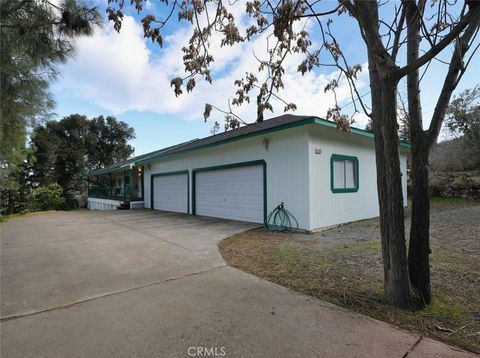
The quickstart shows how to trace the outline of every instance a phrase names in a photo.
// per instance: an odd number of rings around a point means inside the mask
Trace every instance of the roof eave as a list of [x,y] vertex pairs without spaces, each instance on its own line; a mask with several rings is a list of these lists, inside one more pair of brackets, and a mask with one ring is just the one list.
[[[371,131],[363,129],[352,127],[350,132],[357,134],[365,136],[372,138],[374,138],[374,133]],[[315,123],[318,124],[334,128],[337,128],[336,123],[317,117],[315,119]],[[410,149],[411,147],[410,143],[400,141],[399,145],[402,147]]]
[[153,160],[171,155],[175,155],[182,154],[187,152],[209,148],[215,146],[233,142],[260,135],[267,133],[270,133],[307,124],[311,124],[315,122],[315,117],[309,117],[296,122],[289,123],[279,126],[271,128],[266,128],[262,130],[256,132],[248,133],[234,137],[225,139],[217,142],[206,144],[201,146],[178,151],[173,153],[159,154],[148,157],[136,162],[138,164],[144,164],[152,161]]
[[[136,164],[143,164],[148,163],[157,159],[169,156],[182,154],[193,151],[209,148],[215,146],[224,144],[264,134],[309,124],[314,124],[321,125],[333,128],[337,128],[336,123],[317,117],[309,117],[298,121],[271,128],[267,128],[256,132],[246,134],[212,143],[201,146],[178,151],[173,153],[159,153],[137,161]],[[352,128],[352,133],[365,136],[370,138],[374,138],[373,132],[357,128]],[[411,148],[410,143],[400,142],[400,146],[409,149]]]
[[127,167],[130,167],[130,165],[134,165],[134,162],[130,162],[132,163],[126,163],[119,166],[117,166],[106,168],[99,169],[88,173],[87,176],[94,176],[111,173],[122,170],[123,169]]
[[[336,123],[317,117],[311,116],[298,121],[281,125],[276,127],[263,129],[255,132],[249,133],[226,139],[220,141],[182,150],[177,151],[170,153],[166,150],[159,150],[161,151],[151,155],[146,155],[139,160],[130,162],[117,167],[100,169],[89,173],[88,176],[94,176],[114,172],[131,165],[139,165],[148,163],[160,158],[187,153],[192,151],[204,149],[256,136],[296,127],[311,124],[315,124],[325,126],[332,128],[337,128]],[[372,138],[374,138],[374,134],[370,131],[352,127],[351,130],[352,133]],[[411,145],[405,142],[400,142],[400,147],[410,149]],[[186,142],[187,144],[191,142]]]

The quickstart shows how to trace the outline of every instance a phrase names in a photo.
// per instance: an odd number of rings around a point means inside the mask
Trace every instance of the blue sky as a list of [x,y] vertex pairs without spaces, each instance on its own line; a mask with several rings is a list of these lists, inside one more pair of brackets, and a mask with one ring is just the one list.
[[[122,30],[118,35],[108,23],[92,37],[78,39],[76,57],[60,67],[61,77],[51,86],[57,105],[55,111],[58,119],[73,113],[79,113],[92,117],[102,115],[112,115],[126,122],[135,129],[136,138],[132,143],[137,155],[188,140],[208,136],[215,120],[222,122],[223,116],[219,113],[212,112],[212,117],[205,124],[202,116],[205,102],[224,108],[236,90],[232,82],[258,67],[252,52],[260,56],[265,53],[265,37],[258,38],[251,42],[232,48],[220,48],[217,37],[211,45],[215,61],[213,67],[213,85],[201,81],[192,93],[175,98],[169,82],[174,77],[184,75],[181,48],[187,41],[191,30],[182,23],[173,22],[165,34],[165,45],[163,49],[143,39],[142,28],[134,11],[127,11]],[[325,117],[326,110],[334,104],[332,93],[324,93],[323,89],[330,78],[335,75],[331,67],[321,68],[303,77],[295,70],[303,57],[293,56],[286,62],[285,89],[280,95],[288,101],[296,103],[298,108],[294,114],[305,114]],[[358,63],[365,65],[366,59],[365,47],[358,33],[358,27],[352,19],[345,15],[339,17],[333,16],[335,32],[346,56],[352,65]],[[425,123],[429,121],[448,66],[434,60],[422,82],[422,97]],[[475,86],[480,76],[478,57],[472,64],[456,92]],[[247,122],[255,121],[255,108],[253,104],[235,110]],[[369,92],[366,65],[357,83],[362,94]],[[239,1],[230,9],[243,24],[248,20],[243,17],[243,1]],[[351,101],[347,87],[343,84],[339,90],[340,105],[345,105]],[[161,16],[159,1],[148,1],[146,10]],[[319,42],[315,24],[311,22],[306,25],[311,31],[313,42]],[[267,117],[283,114],[283,105],[273,103],[275,112]],[[355,126],[364,127],[367,120],[366,116],[358,115]],[[450,48],[441,57],[446,60],[451,54]],[[104,14],[105,4],[99,1],[100,12]],[[324,6],[334,6],[337,2],[327,1]],[[344,109],[348,113],[354,107],[350,105]],[[404,84],[400,84],[400,90],[404,92]]]

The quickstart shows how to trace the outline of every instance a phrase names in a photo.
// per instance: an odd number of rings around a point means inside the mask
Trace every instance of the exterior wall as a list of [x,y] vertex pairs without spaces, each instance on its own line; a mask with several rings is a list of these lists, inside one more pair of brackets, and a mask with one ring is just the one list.
[[[379,215],[377,190],[376,185],[376,172],[374,143],[372,138],[339,132],[335,129],[321,126],[309,126],[309,146],[308,150],[309,166],[310,230],[358,220],[376,217]],[[351,192],[333,193],[331,189],[330,162],[332,154],[337,154],[357,157],[359,164],[359,187],[357,192]],[[402,153],[401,159],[402,181],[405,201],[406,205],[406,153]],[[319,154],[315,152],[321,151]]]
[[[118,210],[122,203],[122,201],[109,199],[93,198],[88,198],[87,208],[90,210]],[[144,201],[131,201],[130,204],[130,209],[144,209]]]
[[[285,206],[298,220],[300,228],[308,229],[310,225],[308,186],[308,167],[309,163],[307,154],[308,146],[308,129],[306,125],[263,135],[259,135],[226,144],[162,158],[144,165],[145,171],[145,208],[151,208],[151,174],[189,170],[190,195],[192,195],[192,170],[201,168],[260,160],[265,160],[267,185],[266,191],[267,199],[267,214],[283,201]],[[192,213],[192,201],[190,197],[189,212]],[[264,145],[264,139],[268,140],[268,149]]]
[[[189,170],[189,195],[193,194],[192,181],[192,170],[196,169],[261,160],[266,160],[267,193],[267,215],[280,203],[284,201],[285,207],[298,219],[300,229],[310,230],[379,216],[376,182],[376,170],[373,138],[340,132],[335,129],[317,125],[308,125],[252,137],[225,144],[160,158],[145,165],[144,195],[145,208],[151,208],[151,175],[156,174]],[[330,179],[330,159],[333,154],[357,157],[359,162],[359,187],[357,192],[339,193],[332,193]],[[406,159],[409,152],[401,147],[400,154],[404,202],[407,206],[407,169]],[[192,198],[189,197],[189,213],[192,213]],[[263,143],[268,139],[268,149]],[[316,150],[322,151],[317,155]]]
[[108,199],[92,198],[88,198],[88,201],[87,206],[89,210],[116,210],[120,207],[121,203],[121,201]]
[[130,203],[130,209],[143,209],[144,207],[144,202],[142,201],[133,201],[131,202]]

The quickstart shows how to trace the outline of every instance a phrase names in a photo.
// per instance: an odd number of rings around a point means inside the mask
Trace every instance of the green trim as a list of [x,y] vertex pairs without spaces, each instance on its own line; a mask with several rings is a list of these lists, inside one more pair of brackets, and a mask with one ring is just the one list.
[[[138,164],[146,163],[159,158],[183,154],[189,152],[200,150],[245,139],[257,136],[297,127],[312,124],[321,125],[332,128],[337,128],[336,123],[317,117],[311,117],[299,121],[279,126],[241,135],[234,137],[225,139],[217,142],[206,144],[202,146],[187,149],[175,152],[170,154],[158,153],[146,157],[135,163]],[[353,127],[351,127],[352,133],[365,136],[371,138],[375,137],[374,136],[373,132]],[[400,147],[410,148],[410,144],[404,142],[400,142]]]
[[131,202],[132,196],[133,198],[132,192],[133,194],[133,170],[131,167],[129,170],[129,188],[130,186],[129,193],[129,199]]
[[196,216],[196,174],[199,172],[227,169],[251,166],[262,165],[263,169],[263,202],[264,222],[266,222],[267,214],[267,165],[265,160],[254,160],[256,161],[251,161],[235,163],[223,165],[214,166],[199,168],[192,169],[192,214]]
[[142,188],[141,192],[142,196],[142,200],[145,200],[145,194],[144,196],[145,191],[144,180],[145,172],[143,166],[141,168],[142,171],[141,176],[141,182]]
[[122,196],[111,196],[111,197],[107,195],[89,195],[88,198],[95,199],[101,199],[112,200],[117,201],[124,202],[124,200]]
[[[362,135],[370,138],[374,138],[374,133],[371,131],[354,127],[351,127],[351,132],[355,134]],[[337,126],[336,123],[331,121],[316,117],[315,120],[315,124],[323,125],[328,127],[335,128],[336,130]],[[410,143],[400,141],[399,144],[402,147],[407,148],[411,148],[411,147]]]
[[130,166],[132,164],[133,166],[133,158],[132,161],[127,163],[123,163],[122,165],[116,165],[112,167],[102,168],[103,169],[98,169],[87,174],[87,176],[94,176],[99,175],[106,174],[118,171],[118,172],[122,171],[123,173],[123,169]]
[[[189,148],[172,153],[165,153],[177,147],[191,143],[196,140],[190,141],[162,149],[133,158],[127,162],[120,165],[96,170],[86,174],[89,176],[111,172],[119,170],[129,165],[135,165],[147,163],[164,157],[179,155],[216,146],[234,142],[245,139],[257,136],[306,125],[312,124],[325,126],[331,128],[337,128],[337,123],[317,117],[310,117],[294,122],[271,128],[268,128],[254,132],[236,136],[234,137],[192,148]],[[374,136],[373,132],[359,128],[351,127],[351,132],[355,134],[373,138]],[[411,145],[405,142],[400,142],[398,146],[410,149]]]
[[[330,186],[332,193],[348,193],[357,192],[359,188],[359,159],[355,156],[349,156],[337,154],[332,154],[330,158]],[[346,160],[353,161],[355,164],[355,188],[334,188],[334,161],[344,161]]]
[[187,152],[193,152],[191,151],[201,150],[220,145],[234,142],[252,137],[258,136],[283,130],[301,126],[315,123],[314,117],[310,117],[303,120],[279,126],[241,135],[235,137],[229,138],[216,142],[207,144],[197,147],[187,149],[179,151],[169,154],[156,154],[141,160],[136,163],[138,164],[145,163],[159,158],[164,157],[183,154]]
[[135,162],[158,153],[164,152],[189,143],[198,140],[194,139],[186,142],[184,142],[158,150],[149,153],[143,154],[127,160],[119,164],[115,164],[108,167],[95,170],[87,174],[87,176],[92,176],[96,175],[110,172],[119,171],[123,168],[130,165],[130,164],[135,165]]
[[113,174],[109,173],[109,197],[112,197],[112,175]]
[[[123,178],[124,182],[123,180],[124,195],[125,201],[127,200],[127,180],[129,181],[130,176],[129,175],[128,170],[124,170],[123,173],[124,173]],[[130,185],[130,181],[129,183],[128,185]]]
[[[357,134],[369,137],[370,138],[374,138],[374,133],[370,131],[353,127],[351,127],[351,132]],[[330,121],[320,118],[315,118],[315,124],[317,124],[337,129],[337,124],[334,122]]]
[[153,181],[155,177],[159,177],[172,175],[187,174],[187,214],[190,214],[190,188],[189,190],[190,178],[189,171],[187,170],[179,170],[181,171],[176,171],[166,172],[151,174],[150,179],[150,209],[154,210],[153,200],[154,194],[154,190]]

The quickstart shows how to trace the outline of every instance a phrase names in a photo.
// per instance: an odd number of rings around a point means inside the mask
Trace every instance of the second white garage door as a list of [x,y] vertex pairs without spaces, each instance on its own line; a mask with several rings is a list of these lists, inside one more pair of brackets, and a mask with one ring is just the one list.
[[152,181],[153,197],[153,209],[184,213],[188,213],[188,173],[178,173],[176,174],[154,176]]
[[195,173],[195,214],[200,215],[252,222],[263,223],[264,217],[264,173],[262,165],[253,165],[216,170],[200,171]]

